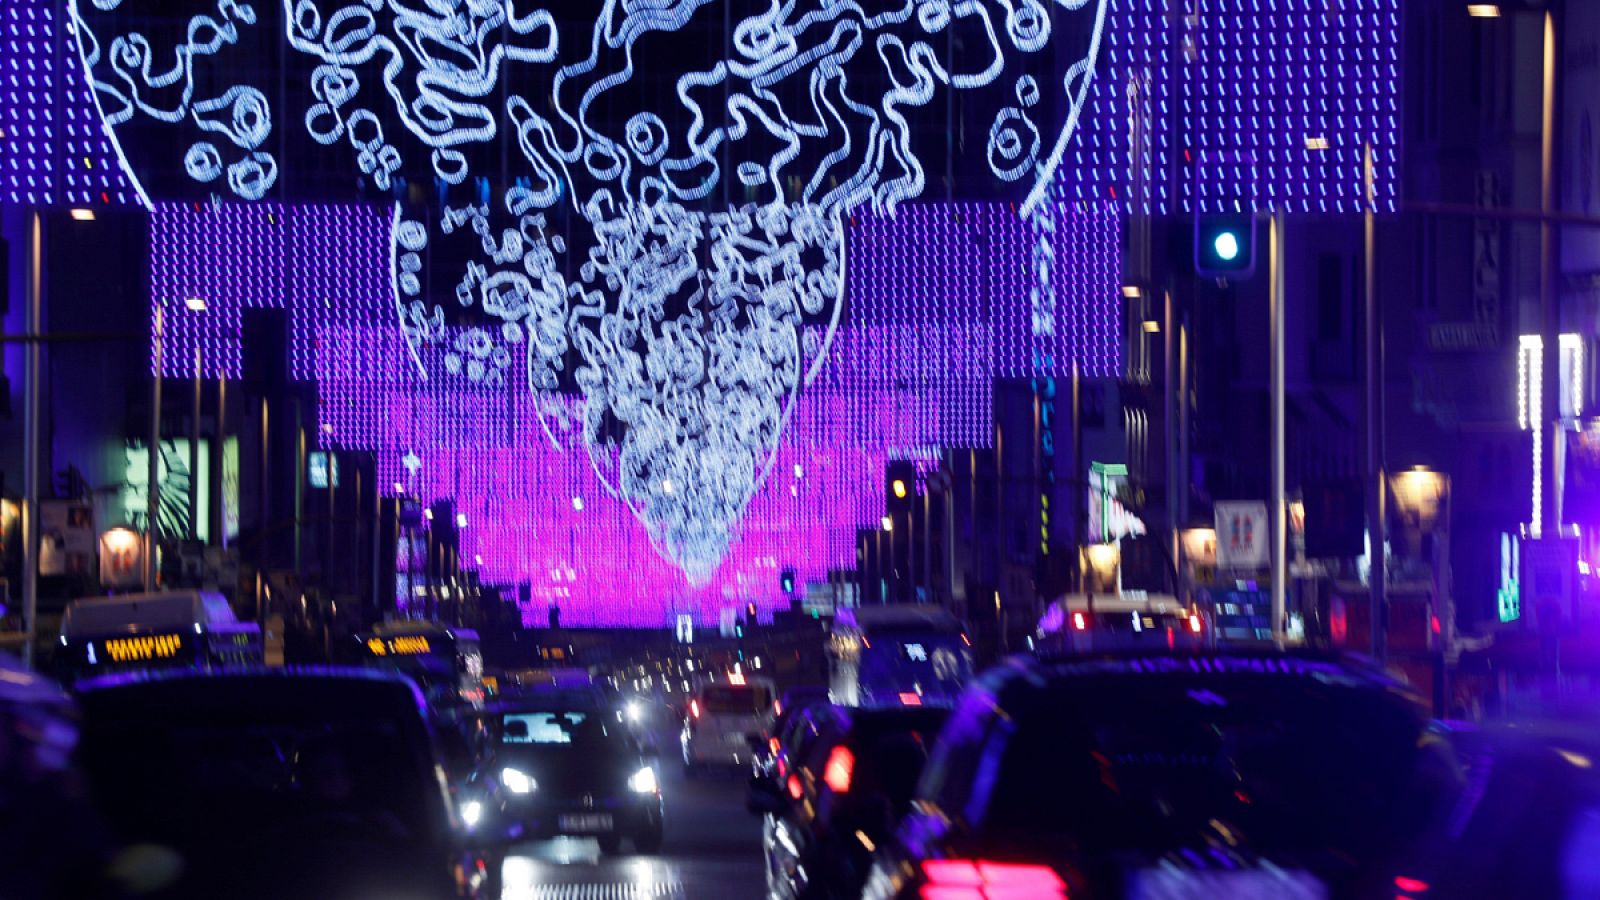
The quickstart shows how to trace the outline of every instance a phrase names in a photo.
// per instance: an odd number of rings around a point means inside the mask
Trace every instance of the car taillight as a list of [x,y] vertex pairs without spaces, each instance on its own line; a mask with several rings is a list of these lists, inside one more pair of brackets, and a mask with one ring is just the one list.
[[1078,631],[1083,631],[1087,629],[1087,616],[1082,612],[1073,612],[1073,628]]
[[786,783],[787,790],[792,799],[799,800],[804,793],[803,787],[797,775],[792,774],[788,776]]
[[1397,876],[1394,880],[1395,888],[1401,892],[1402,897],[1409,895],[1419,894],[1428,892],[1430,888],[1429,883],[1420,879],[1404,876]]
[[1201,632],[1202,624],[1200,616],[1196,614],[1189,614],[1188,619],[1189,628],[1192,632],[1197,634]]
[[691,700],[690,709],[692,718],[698,719],[701,715],[701,711],[697,700]]
[[855,759],[853,753],[848,747],[838,746],[832,750],[825,765],[823,780],[832,791],[839,794],[848,793],[851,781]]
[[1058,874],[1048,866],[1032,864],[1004,863],[981,860],[926,860],[921,863],[925,882],[918,893],[922,900],[1064,900],[1068,896],[1065,884]]
[[898,695],[899,702],[905,706],[922,706],[922,696],[914,692],[900,692]]
[[775,737],[770,737],[768,743],[770,753],[775,757],[778,755],[780,747],[779,740]]

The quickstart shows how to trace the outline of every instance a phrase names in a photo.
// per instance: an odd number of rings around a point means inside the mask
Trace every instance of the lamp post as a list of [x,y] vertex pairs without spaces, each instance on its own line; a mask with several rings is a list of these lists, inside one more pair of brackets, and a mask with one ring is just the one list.
[[1449,714],[1447,682],[1448,661],[1453,643],[1455,613],[1452,594],[1447,575],[1449,478],[1422,465],[1392,475],[1389,485],[1402,525],[1406,556],[1426,560],[1432,588],[1434,614],[1437,618],[1438,646],[1433,655],[1435,670],[1434,693],[1435,715],[1445,716]]

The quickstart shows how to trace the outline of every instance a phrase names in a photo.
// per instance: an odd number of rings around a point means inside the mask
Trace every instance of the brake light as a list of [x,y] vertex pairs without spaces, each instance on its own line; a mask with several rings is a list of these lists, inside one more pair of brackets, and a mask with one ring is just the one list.
[[1397,876],[1394,880],[1395,887],[1402,892],[1411,893],[1423,893],[1428,891],[1430,887],[1429,883],[1420,879],[1413,878],[1405,876]]
[[918,893],[923,900],[1064,900],[1068,896],[1065,883],[1055,871],[1045,865],[959,860],[926,860],[921,863],[925,882]]
[[792,774],[788,776],[786,784],[788,792],[793,799],[798,800],[803,796],[803,788],[797,775]]
[[855,759],[853,753],[848,747],[838,746],[832,750],[825,765],[823,780],[832,791],[839,794],[848,793],[851,781]]
[[697,720],[701,715],[701,711],[697,700],[692,699],[690,706],[691,716]]
[[779,751],[779,740],[775,737],[770,737],[768,743],[769,749],[772,755],[776,757]]
[[1073,626],[1075,630],[1082,631],[1086,630],[1087,626],[1087,620],[1084,612],[1073,612]]
[[903,706],[922,706],[922,697],[918,694],[914,692],[900,692],[897,697]]
[[1200,617],[1196,614],[1189,614],[1188,619],[1189,628],[1192,632],[1197,634],[1201,632],[1202,624]]

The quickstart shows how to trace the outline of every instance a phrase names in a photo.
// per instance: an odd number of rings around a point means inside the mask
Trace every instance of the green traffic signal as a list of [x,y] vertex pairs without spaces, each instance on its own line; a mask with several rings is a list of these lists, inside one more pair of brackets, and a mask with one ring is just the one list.
[[1196,216],[1195,225],[1194,262],[1196,273],[1202,276],[1238,279],[1252,275],[1255,268],[1255,232],[1253,215],[1246,213]]

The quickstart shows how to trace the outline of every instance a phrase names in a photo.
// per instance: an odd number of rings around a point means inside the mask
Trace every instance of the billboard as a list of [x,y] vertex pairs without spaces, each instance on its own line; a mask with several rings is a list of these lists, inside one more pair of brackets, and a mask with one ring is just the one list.
[[1270,561],[1269,546],[1270,535],[1267,503],[1258,501],[1242,502],[1218,502],[1215,506],[1216,552],[1218,570],[1255,570],[1267,567]]

